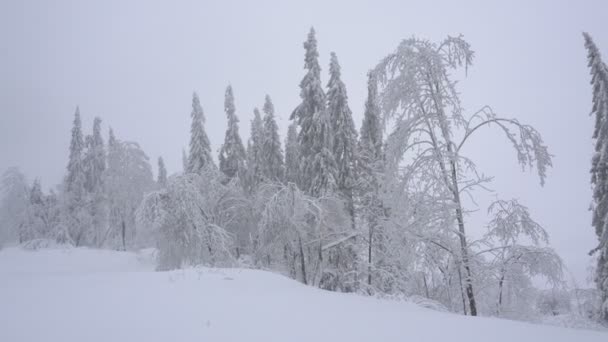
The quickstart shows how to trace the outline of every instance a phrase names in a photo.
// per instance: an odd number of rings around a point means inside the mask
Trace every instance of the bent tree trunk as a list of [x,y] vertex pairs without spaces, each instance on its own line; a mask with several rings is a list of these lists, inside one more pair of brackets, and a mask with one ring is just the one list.
[[456,205],[456,217],[458,225],[460,248],[461,246],[461,252],[462,264],[465,271],[465,290],[469,304],[469,308],[471,316],[477,316],[477,311],[472,282],[472,275],[468,253],[468,247],[465,232],[463,212],[457,180],[456,166],[454,161],[451,161],[451,174],[453,191],[454,201]]

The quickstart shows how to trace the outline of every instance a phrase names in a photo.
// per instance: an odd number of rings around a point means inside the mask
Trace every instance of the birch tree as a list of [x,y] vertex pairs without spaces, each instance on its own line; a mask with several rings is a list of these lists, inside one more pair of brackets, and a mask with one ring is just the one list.
[[468,43],[461,37],[449,37],[438,44],[414,38],[403,40],[395,51],[383,59],[374,70],[382,87],[381,102],[385,122],[391,122],[393,129],[387,140],[386,157],[393,176],[393,180],[402,188],[410,186],[420,188],[421,184],[414,184],[423,178],[433,182],[427,184],[433,195],[452,216],[455,229],[449,228],[459,244],[458,260],[463,272],[463,285],[466,295],[468,310],[471,315],[478,315],[473,282],[474,278],[465,220],[465,209],[461,197],[471,189],[490,179],[477,174],[474,162],[463,156],[462,149],[476,131],[483,127],[494,127],[503,132],[516,151],[517,159],[522,167],[535,167],[542,186],[545,180],[547,168],[551,166],[551,157],[539,133],[532,127],[516,120],[499,117],[488,106],[468,117],[464,114],[451,72],[462,68],[466,69],[472,65],[473,53]]

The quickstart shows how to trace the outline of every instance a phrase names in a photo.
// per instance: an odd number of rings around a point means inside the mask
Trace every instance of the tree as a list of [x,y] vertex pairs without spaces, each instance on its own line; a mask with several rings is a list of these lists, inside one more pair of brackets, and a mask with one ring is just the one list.
[[256,210],[262,214],[254,243],[254,256],[257,264],[281,270],[303,283],[328,289],[345,291],[354,289],[354,285],[343,280],[349,276],[340,272],[339,266],[333,265],[330,259],[332,251],[356,236],[353,232],[340,232],[338,227],[344,226],[347,220],[341,200],[333,196],[313,197],[304,193],[293,183],[287,184],[267,183],[262,185],[259,194]]
[[85,177],[82,163],[84,146],[83,133],[82,133],[80,113],[78,106],[76,110],[73,123],[72,134],[69,151],[69,160],[67,169],[68,171],[65,181],[65,190],[75,196],[82,196],[82,192],[84,191],[84,187]]
[[93,134],[86,137],[86,149],[83,159],[83,166],[85,177],[85,182],[84,186],[87,193],[88,208],[92,222],[92,227],[84,229],[88,230],[86,238],[92,240],[86,242],[98,246],[107,227],[108,212],[107,205],[107,200],[105,196],[105,187],[103,177],[106,167],[106,156],[104,144],[101,132],[101,119],[97,117],[94,119]]
[[263,176],[266,180],[274,182],[282,182],[283,180],[285,170],[284,169],[283,152],[277,126],[275,119],[274,106],[270,97],[271,96],[266,95],[263,110],[265,114],[263,119],[264,125],[263,129],[262,160],[263,160],[262,167]]
[[285,179],[287,183],[291,183],[298,184],[299,165],[300,157],[298,141],[297,123],[293,121],[293,123],[289,125],[288,131],[285,144]]
[[322,195],[329,191],[335,190],[336,182],[336,164],[332,153],[331,126],[326,107],[326,97],[321,85],[320,74],[320,67],[318,61],[317,43],[314,28],[310,29],[307,40],[304,44],[305,52],[305,69],[308,71],[300,83],[301,90],[300,95],[302,101],[291,114],[291,120],[295,119],[300,127],[298,139],[300,158],[298,179],[300,188],[309,194],[316,196]]
[[355,184],[355,171],[357,135],[352,117],[352,113],[348,105],[348,99],[345,85],[342,81],[340,67],[336,54],[332,51],[330,65],[330,79],[327,86],[328,90],[327,96],[328,102],[327,108],[331,125],[333,154],[337,166],[336,181],[337,189],[345,199],[346,204],[351,220],[351,228],[355,231],[355,208],[353,191]]
[[232,87],[229,85],[226,89],[225,95],[224,110],[227,116],[228,126],[225,135],[224,144],[221,146],[219,156],[219,165],[220,169],[226,176],[228,181],[239,175],[244,177],[246,153],[241,138],[239,134],[238,119],[235,112],[234,97]]
[[376,234],[381,227],[380,223],[383,216],[383,210],[380,195],[381,174],[383,173],[383,162],[382,147],[383,143],[382,134],[382,125],[380,119],[380,109],[378,103],[377,81],[374,75],[371,71],[368,75],[368,95],[365,104],[364,116],[361,127],[358,145],[357,165],[358,187],[358,195],[360,203],[360,209],[361,215],[367,227],[368,232],[367,237],[368,286],[372,286],[372,271],[377,268],[374,265],[375,260],[374,256],[377,252],[375,246],[379,245],[380,241],[377,237],[383,234]]
[[70,240],[77,246],[86,243],[87,238],[86,234],[88,229],[91,225],[91,215],[87,209],[86,200],[86,177],[83,162],[84,145],[79,108],[77,106],[73,123],[72,134],[69,151],[69,160],[67,168],[67,174],[64,184],[64,194],[63,198],[64,206],[64,216],[63,220]]
[[[396,50],[383,59],[374,70],[382,87],[382,100],[384,121],[394,120],[394,129],[387,141],[386,154],[389,181],[399,187],[391,187],[393,191],[399,191],[403,194],[401,204],[412,194],[406,190],[430,192],[442,211],[451,215],[449,230],[455,232],[451,235],[458,240],[459,248],[458,262],[464,274],[462,278],[470,315],[477,315],[470,250],[465,227],[464,210],[461,195],[489,180],[476,172],[474,163],[461,155],[462,148],[474,132],[485,126],[499,127],[516,150],[518,160],[522,167],[536,167],[542,185],[545,179],[547,168],[551,166],[551,157],[539,133],[532,127],[513,119],[500,118],[487,106],[467,119],[464,116],[455,84],[451,79],[451,71],[464,67],[468,68],[472,64],[473,54],[468,43],[461,37],[449,37],[439,44],[414,38],[403,40]],[[456,137],[457,132],[463,137],[458,141]],[[407,163],[407,167],[402,167],[402,163]],[[398,211],[403,208],[390,208]],[[455,223],[456,229],[450,229]]]
[[0,182],[0,243],[7,241],[18,239],[20,229],[19,228],[24,222],[29,199],[29,189],[25,175],[16,167],[9,167],[2,175]]
[[188,157],[185,151],[185,149],[182,149],[182,161],[183,173],[187,173],[188,167]]
[[591,177],[591,183],[593,187],[593,196],[591,208],[593,212],[592,223],[599,241],[598,245],[590,254],[599,253],[595,279],[601,297],[600,316],[602,320],[608,321],[608,230],[606,218],[608,211],[608,69],[602,60],[600,52],[589,34],[583,33],[586,48],[588,52],[588,65],[591,73],[592,97],[593,102],[591,114],[595,114],[595,128],[592,136],[595,143],[595,151],[592,158]]
[[167,179],[167,172],[165,168],[164,162],[162,157],[158,157],[158,170],[157,183],[160,187],[164,187],[166,185]]
[[264,138],[264,128],[262,119],[258,109],[254,107],[254,118],[251,122],[251,127],[250,136],[247,149],[247,173],[246,188],[251,194],[263,179],[263,156],[262,154]]
[[491,278],[496,280],[497,288],[496,315],[502,315],[505,303],[510,304],[510,311],[514,311],[512,302],[520,301],[520,305],[531,305],[526,300],[526,296],[522,294],[522,289],[532,288],[532,277],[544,277],[552,286],[561,286],[563,282],[563,263],[560,257],[549,246],[549,235],[543,227],[531,218],[528,208],[522,205],[516,200],[505,201],[498,200],[489,205],[488,212],[493,217],[488,226],[488,231],[481,242],[489,249],[477,252],[477,255],[488,254],[492,255],[489,270],[492,274]]
[[152,235],[159,250],[159,259],[158,270],[169,270],[179,268],[185,264],[196,265],[201,264],[214,265],[218,263],[224,263],[232,259],[231,253],[232,237],[223,227],[227,213],[219,208],[225,208],[222,202],[228,200],[225,186],[221,184],[216,170],[202,169],[203,176],[196,174],[177,175],[170,178],[165,188],[150,193],[146,195],[137,210],[137,223],[139,235]]
[[111,247],[124,250],[129,246],[135,245],[135,212],[145,194],[156,187],[148,157],[135,142],[124,142],[115,138],[111,129],[108,144],[108,168],[106,174],[106,189],[109,200],[109,226],[102,238],[100,245],[107,244]]
[[188,173],[200,173],[202,169],[209,165],[215,165],[212,159],[211,154],[210,142],[204,129],[204,125],[205,119],[198,95],[193,92],[192,111],[191,115],[192,119],[191,130],[190,149],[188,163]]

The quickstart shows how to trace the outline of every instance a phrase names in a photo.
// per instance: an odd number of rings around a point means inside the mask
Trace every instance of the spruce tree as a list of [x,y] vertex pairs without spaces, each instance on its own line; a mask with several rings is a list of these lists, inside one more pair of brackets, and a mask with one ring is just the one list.
[[264,134],[264,125],[259,111],[256,107],[254,110],[254,118],[251,122],[251,128],[247,151],[247,188],[251,193],[263,179],[262,162],[263,164],[262,153]]
[[380,109],[378,105],[378,99],[377,82],[373,73],[368,73],[368,95],[365,103],[364,116],[361,127],[358,148],[357,168],[358,182],[358,196],[360,200],[362,217],[368,229],[367,250],[368,273],[367,280],[368,285],[372,286],[372,275],[373,265],[378,263],[374,259],[374,255],[377,254],[377,246],[381,244],[378,238],[377,232],[380,226],[380,221],[383,214],[382,205],[380,199],[380,182],[379,175],[382,174],[383,166],[382,145],[382,131],[380,119]]
[[265,114],[264,117],[262,156],[263,163],[262,168],[263,174],[265,179],[275,182],[282,182],[284,175],[284,168],[283,153],[274,112],[274,106],[271,100],[270,96],[266,95],[263,110]]
[[89,206],[89,211],[92,221],[92,225],[89,229],[87,236],[88,242],[93,244],[99,247],[106,227],[108,209],[105,195],[104,180],[104,175],[106,168],[106,156],[104,142],[101,133],[101,118],[95,117],[93,127],[93,134],[87,136],[86,143],[87,149],[84,158],[83,166],[85,173],[85,190],[87,191]]
[[225,96],[224,109],[227,117],[228,125],[225,136],[224,144],[221,146],[219,156],[219,165],[220,169],[226,176],[229,180],[238,175],[244,176],[244,172],[246,153],[239,132],[238,122],[239,122],[235,109],[233,91],[230,85],[226,88]]
[[296,120],[300,128],[298,139],[300,150],[300,161],[298,181],[300,186],[304,191],[313,196],[318,196],[335,189],[336,185],[336,166],[332,151],[331,130],[331,125],[326,108],[326,97],[321,85],[320,76],[320,67],[318,61],[318,54],[314,28],[310,29],[307,40],[304,44],[305,52],[305,68],[307,72],[300,84],[301,91],[300,95],[302,102],[292,113],[291,118]]
[[285,182],[291,183],[298,184],[299,164],[299,152],[297,127],[297,123],[295,121],[291,123],[288,129],[285,145]]
[[608,230],[606,219],[608,212],[608,68],[602,61],[600,52],[588,33],[584,33],[585,46],[588,52],[588,64],[591,73],[592,97],[593,102],[591,114],[595,114],[595,128],[592,136],[595,142],[595,152],[592,158],[591,181],[593,188],[593,215],[592,222],[600,244],[591,253],[599,253],[595,279],[601,297],[600,316],[603,320],[608,321]]
[[163,158],[159,156],[158,161],[158,167],[157,184],[161,187],[162,187],[166,186],[167,178],[167,172],[165,167]]
[[204,128],[205,117],[197,94],[193,93],[191,118],[192,116],[191,131],[190,148],[188,164],[188,173],[199,173],[206,167],[215,167],[211,154],[211,149],[209,140]]
[[84,145],[79,108],[77,107],[74,118],[69,153],[69,159],[64,189],[65,192],[64,201],[65,208],[63,221],[70,239],[77,246],[86,243],[86,234],[91,225],[91,220],[90,213],[86,210],[87,204],[85,203],[87,199],[85,186],[86,178],[83,162]]
[[183,173],[187,173],[188,167],[188,157],[185,151],[186,150],[182,148],[182,161]]
[[69,159],[67,169],[67,175],[65,181],[65,190],[73,196],[82,196],[84,184],[83,156],[84,144],[79,107],[77,106],[73,122],[73,127],[71,131],[72,135],[69,150]]
[[328,90],[327,96],[328,100],[328,111],[331,124],[333,138],[332,142],[333,154],[337,167],[336,181],[337,189],[341,194],[345,201],[351,220],[351,228],[355,230],[355,211],[353,190],[355,185],[355,170],[357,135],[352,117],[352,113],[348,105],[348,98],[345,85],[341,79],[341,71],[336,54],[332,51],[330,63],[330,79],[327,86]]

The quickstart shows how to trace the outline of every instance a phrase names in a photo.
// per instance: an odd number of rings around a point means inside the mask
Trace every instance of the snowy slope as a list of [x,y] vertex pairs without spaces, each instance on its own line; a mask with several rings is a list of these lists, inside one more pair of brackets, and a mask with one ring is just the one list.
[[149,255],[84,249],[60,249],[29,251],[14,248],[0,249],[0,341],[219,341],[279,341],[283,342],[314,341],[517,341],[577,341],[608,341],[608,333],[552,327],[488,318],[473,318],[432,311],[408,303],[385,301],[353,295],[332,293],[305,286],[281,276],[262,271],[231,269],[197,269],[169,272],[154,272]]

